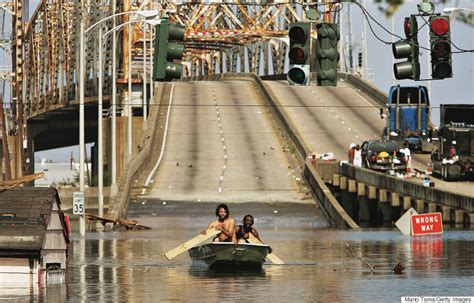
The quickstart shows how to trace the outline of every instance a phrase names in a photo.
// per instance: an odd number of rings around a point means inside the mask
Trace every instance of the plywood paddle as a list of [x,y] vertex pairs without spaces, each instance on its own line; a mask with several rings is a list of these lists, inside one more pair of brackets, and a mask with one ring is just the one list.
[[165,257],[169,260],[173,259],[174,258],[182,253],[203,242],[221,233],[221,231],[213,228],[209,229],[208,229],[205,235],[201,234],[181,244],[175,248],[165,253]]
[[[274,264],[281,265],[285,264],[285,262],[279,258],[279,257],[272,253],[268,253],[266,257]],[[250,243],[257,244],[264,244],[256,238],[252,233],[249,233],[249,237],[248,240]]]

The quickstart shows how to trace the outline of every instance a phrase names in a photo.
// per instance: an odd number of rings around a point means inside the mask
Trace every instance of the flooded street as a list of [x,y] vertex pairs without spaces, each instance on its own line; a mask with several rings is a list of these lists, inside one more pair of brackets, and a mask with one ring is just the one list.
[[[11,299],[24,301],[41,300],[48,302],[73,301],[91,302],[104,301],[130,301],[143,302],[174,301],[218,302],[222,301],[303,302],[400,302],[400,296],[474,296],[474,235],[473,231],[446,230],[442,236],[408,237],[393,229],[370,229],[358,231],[330,229],[319,211],[311,204],[229,204],[231,214],[239,223],[245,214],[250,213],[256,217],[255,224],[262,238],[287,265],[271,265],[266,263],[261,272],[216,272],[203,267],[193,267],[187,252],[169,262],[162,254],[198,234],[214,217],[215,203],[163,203],[163,201],[138,201],[130,205],[129,216],[137,219],[139,223],[154,228],[149,230],[102,233],[88,233],[85,239],[81,239],[75,233],[70,248],[66,281],[65,285],[47,287],[38,289],[33,286],[19,286],[4,280],[0,284],[0,301]],[[372,274],[368,266],[355,258],[345,249],[348,242],[354,253],[376,267]],[[406,268],[402,275],[394,275],[390,270],[400,261]]]

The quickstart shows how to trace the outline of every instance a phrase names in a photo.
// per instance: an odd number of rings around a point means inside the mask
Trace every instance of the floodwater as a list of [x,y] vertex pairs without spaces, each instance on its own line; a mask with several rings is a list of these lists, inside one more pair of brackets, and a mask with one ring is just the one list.
[[[130,206],[130,214],[143,224],[154,228],[149,230],[102,233],[88,233],[84,240],[74,235],[70,248],[66,284],[59,286],[50,286],[39,289],[32,287],[21,287],[4,281],[0,286],[0,301],[7,300],[59,302],[66,301],[94,302],[101,301],[165,302],[188,301],[198,302],[247,301],[272,302],[400,302],[400,296],[474,296],[474,232],[466,230],[446,230],[442,236],[408,237],[393,229],[370,229],[359,231],[330,229],[318,210],[312,205],[294,205],[282,204],[264,205],[248,204],[230,205],[231,215],[240,220],[248,211],[256,216],[255,226],[264,240],[272,246],[275,254],[286,261],[287,265],[264,264],[262,272],[216,272],[203,267],[193,267],[186,252],[170,262],[165,259],[163,253],[194,236],[213,219],[215,204],[168,203],[164,205],[162,201],[139,201]],[[390,271],[399,261],[406,267],[402,275],[395,275]],[[366,264],[357,259],[346,250],[348,244],[356,256],[375,266],[373,274]]]

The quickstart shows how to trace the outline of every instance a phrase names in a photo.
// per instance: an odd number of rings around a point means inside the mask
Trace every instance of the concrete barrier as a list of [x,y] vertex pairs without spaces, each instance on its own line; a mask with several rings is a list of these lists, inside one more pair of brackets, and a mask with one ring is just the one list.
[[[73,192],[80,191],[79,187],[57,187],[58,193],[61,200],[61,209],[64,210],[72,209],[72,200]],[[86,206],[86,210],[93,209],[98,209],[98,187],[85,187]],[[104,187],[104,208],[108,208],[108,203],[110,195],[110,187]]]
[[111,198],[110,206],[109,210],[108,217],[115,220],[124,217],[128,208],[128,204],[132,187],[133,180],[137,179],[139,174],[142,172],[148,163],[148,161],[154,141],[156,129],[155,125],[158,118],[158,114],[160,109],[166,101],[163,100],[170,94],[171,86],[167,83],[159,83],[155,96],[155,100],[151,102],[149,119],[148,120],[148,126],[144,138],[143,149],[136,155],[132,158],[130,162],[125,165],[122,176],[117,182],[118,192],[116,196]]
[[357,168],[351,165],[344,163],[340,169],[340,174],[375,187],[385,189],[391,192],[396,192],[403,196],[408,196],[415,200],[422,200],[440,205],[447,206],[457,209],[463,210],[467,212],[474,212],[474,197],[466,196],[461,194],[438,189],[431,187],[425,187],[421,184],[416,183],[403,179],[398,178],[367,169],[361,168]]

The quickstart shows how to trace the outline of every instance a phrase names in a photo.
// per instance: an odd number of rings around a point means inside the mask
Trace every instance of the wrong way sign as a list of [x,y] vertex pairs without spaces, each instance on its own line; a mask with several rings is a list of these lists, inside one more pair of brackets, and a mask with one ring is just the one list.
[[441,213],[437,212],[438,213],[431,213],[412,215],[411,218],[412,235],[422,235],[435,234],[439,234],[443,233],[443,225]]

